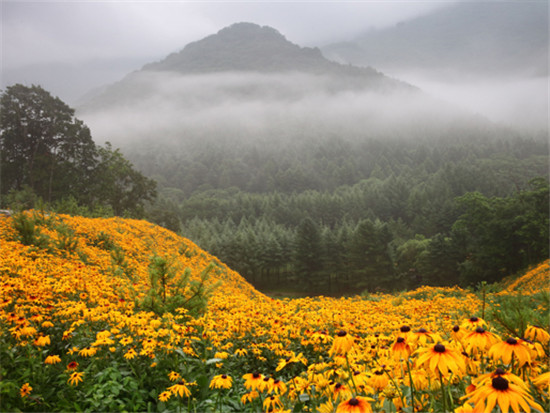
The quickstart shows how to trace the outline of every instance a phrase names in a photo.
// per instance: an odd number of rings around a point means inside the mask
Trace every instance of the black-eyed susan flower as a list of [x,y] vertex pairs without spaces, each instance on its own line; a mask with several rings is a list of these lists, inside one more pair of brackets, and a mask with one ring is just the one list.
[[360,396],[356,396],[342,402],[337,406],[336,413],[372,413],[372,407],[370,403],[374,401],[374,399]]
[[51,343],[49,335],[43,336],[45,335],[41,335],[34,340],[34,345],[37,346],[44,347],[42,346],[50,345]]
[[331,349],[329,351],[329,355],[333,356],[334,355],[346,355],[350,351],[354,344],[354,340],[353,336],[342,330],[337,335],[334,339]]
[[437,376],[440,374],[446,378],[451,371],[456,376],[460,376],[465,372],[466,368],[464,361],[460,352],[448,346],[439,343],[428,348],[418,350],[418,357],[416,361],[418,366],[423,366]]
[[48,355],[44,361],[45,364],[56,364],[62,361],[58,355]]
[[168,390],[166,391],[162,391],[164,392],[160,393],[158,397],[159,401],[165,402],[166,401],[171,398],[172,392]]
[[488,331],[481,327],[477,327],[475,330],[470,332],[464,336],[463,342],[465,345],[467,352],[471,354],[476,354],[481,351],[485,351],[489,349],[492,345],[496,344],[500,339],[498,336]]
[[257,372],[253,372],[255,373],[248,373],[242,376],[245,381],[244,385],[246,389],[251,390],[255,390],[260,389],[264,376]]
[[273,396],[266,397],[263,403],[263,406],[266,411],[283,409],[284,407],[283,403],[281,401],[278,396],[272,395]]
[[248,354],[248,351],[245,349],[236,349],[234,353],[235,356],[242,357]]
[[398,337],[392,347],[393,358],[398,361],[399,360],[405,360],[409,357],[412,352],[411,348],[404,337]]
[[335,407],[331,400],[329,400],[324,403],[321,403],[318,408],[318,412],[321,413],[334,413],[335,409]]
[[530,349],[526,346],[524,342],[510,336],[507,340],[496,343],[489,350],[488,355],[495,361],[501,360],[505,364],[510,364],[513,356],[517,360],[520,367],[527,363],[531,363]]
[[270,384],[268,388],[268,392],[270,393],[274,392],[273,393],[281,395],[285,394],[287,390],[287,388],[286,384],[282,381],[278,379],[274,379]]
[[71,361],[67,366],[67,370],[74,370],[78,368],[79,364],[79,363],[75,361]]
[[549,371],[538,376],[533,379],[532,378],[532,382],[539,390],[540,391],[545,393],[548,398],[548,394],[550,391],[550,371]]
[[509,382],[521,388],[526,392],[529,392],[528,387],[526,383],[518,376],[510,372],[507,372],[501,368],[497,368],[494,372],[484,374],[479,376],[473,380],[474,389],[488,384],[491,380],[497,377],[503,377]]
[[217,375],[213,377],[210,384],[210,388],[219,388],[228,389],[232,387],[232,379],[229,375],[223,374],[219,375]]
[[22,385],[20,389],[20,396],[23,398],[27,397],[32,391],[33,390],[32,386],[30,386],[28,382]]
[[93,347],[88,347],[81,349],[78,353],[79,355],[83,357],[87,357],[94,356],[97,352],[97,348]]
[[83,379],[84,372],[72,372],[70,378],[69,376],[68,383],[72,386],[77,386],[81,381],[82,383]]
[[256,390],[245,393],[242,397],[241,395],[241,402],[243,405],[251,402],[259,397],[259,394]]
[[479,327],[486,328],[487,326],[486,321],[476,316],[473,316],[463,321],[460,327],[461,327],[469,331],[472,331]]
[[179,373],[174,371],[171,371],[168,375],[170,381],[177,381],[181,379],[181,377]]
[[524,335],[528,340],[539,342],[546,345],[550,340],[550,335],[547,330],[539,326],[535,325],[533,326],[529,325],[525,331]]
[[189,384],[184,381],[186,380],[180,380],[179,382],[171,386],[166,390],[170,391],[172,394],[176,394],[183,398],[185,394],[185,397],[188,397],[192,394],[187,386]]
[[474,412],[490,413],[497,404],[503,413],[507,413],[511,407],[514,413],[524,412],[529,413],[532,407],[542,412],[543,408],[538,404],[534,400],[524,389],[510,382],[505,378],[499,375],[495,377],[489,382],[482,386],[477,388],[471,393],[463,397],[468,399],[467,401],[474,404]]
[[451,330],[451,337],[454,341],[461,342],[462,339],[466,333],[465,332],[464,328],[462,328],[458,325],[455,325]]
[[276,371],[280,371],[288,365],[292,364],[293,363],[301,363],[305,365],[307,365],[307,359],[303,356],[303,352],[296,355],[293,351],[290,356],[284,359],[280,359],[277,368],[276,366]]
[[351,398],[352,394],[351,390],[345,385],[341,383],[333,383],[330,387],[332,393],[333,399],[337,399],[339,396],[341,400],[344,399]]
[[134,348],[132,348],[126,352],[123,356],[125,359],[129,360],[134,359],[137,355],[137,353]]
[[368,378],[367,383],[367,384],[373,388],[377,391],[381,391],[388,385],[389,381],[389,377],[381,370],[375,370],[372,375]]
[[425,328],[421,328],[415,332],[412,337],[412,341],[417,344],[423,346],[427,344],[428,342],[432,342],[435,343],[441,341],[441,337],[437,333],[430,331]]

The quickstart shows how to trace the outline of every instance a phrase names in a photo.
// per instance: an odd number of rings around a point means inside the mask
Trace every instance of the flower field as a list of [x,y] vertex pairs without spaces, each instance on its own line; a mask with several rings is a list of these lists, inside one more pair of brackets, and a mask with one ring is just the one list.
[[548,261],[518,278],[507,280],[500,290],[481,295],[465,289],[425,287],[410,292],[339,298],[318,297],[274,300],[257,291],[236,273],[186,239],[148,222],[121,218],[95,219],[35,212],[0,218],[1,335],[0,342],[0,411],[182,411],[186,412],[277,411],[347,412],[500,411],[549,411],[549,357],[548,302],[543,300],[523,319],[522,332],[513,329],[519,325],[503,311],[508,297],[548,294]]

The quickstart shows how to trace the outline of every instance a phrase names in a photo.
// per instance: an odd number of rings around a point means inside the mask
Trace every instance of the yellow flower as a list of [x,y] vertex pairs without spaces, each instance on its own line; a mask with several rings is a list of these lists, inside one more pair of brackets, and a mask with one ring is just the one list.
[[241,398],[242,405],[243,404],[245,404],[251,402],[255,399],[259,397],[259,393],[256,391],[251,391],[249,392],[244,394]]
[[232,378],[225,374],[221,374],[223,375],[217,375],[213,377],[210,384],[210,388],[222,388],[227,389],[231,388],[232,384]]
[[285,406],[283,404],[280,400],[278,396],[269,396],[268,398],[267,396],[263,403],[263,406],[266,411],[269,411],[270,409],[274,410],[281,409]]
[[509,337],[506,341],[502,341],[493,345],[489,350],[488,355],[496,361],[501,360],[505,364],[510,364],[513,356],[518,360],[520,367],[527,363],[531,363],[530,349],[523,342],[512,337]]
[[46,364],[56,364],[62,361],[58,355],[49,355],[51,356],[47,356],[44,362]]
[[34,345],[39,346],[45,346],[51,344],[50,339],[51,338],[47,335],[48,336],[40,336],[34,340]]
[[96,354],[97,350],[97,348],[93,347],[87,347],[80,350],[78,354],[83,357],[88,357],[93,356]]
[[470,332],[464,337],[463,341],[466,347],[466,351],[469,353],[477,354],[477,352],[482,351],[488,350],[491,346],[499,341],[499,337],[492,333],[486,330],[481,327],[477,327],[475,330]]
[[395,360],[399,361],[400,360],[407,360],[410,355],[412,351],[411,348],[403,337],[398,337],[392,347],[393,356]]
[[29,384],[28,382],[22,385],[20,389],[20,394],[22,398],[24,398],[29,395],[32,391],[33,389]]
[[181,378],[180,374],[174,371],[171,371],[168,376],[170,381],[176,381],[180,379]]
[[529,413],[533,407],[541,412],[544,411],[542,407],[534,401],[532,397],[522,388],[510,382],[505,378],[501,376],[497,376],[483,386],[477,388],[471,393],[462,398],[468,398],[468,402],[475,403],[474,411],[488,413],[492,411],[497,404],[503,413],[508,413],[510,406],[515,413],[525,412]]
[[416,361],[417,366],[423,366],[428,370],[432,372],[437,378],[440,374],[445,377],[451,372],[456,376],[460,376],[465,372],[466,368],[465,363],[460,352],[442,344],[439,343],[426,349],[421,349],[417,351],[419,355]]
[[82,372],[73,372],[68,380],[68,382],[71,386],[73,385],[77,386],[83,379],[82,376],[85,374]]
[[262,374],[256,372],[254,373],[248,373],[242,376],[245,381],[244,386],[247,389],[252,390],[256,390],[260,388],[262,384],[263,378],[264,378]]
[[136,357],[137,355],[137,354],[134,348],[132,348],[126,352],[123,357],[126,359],[130,360]]
[[168,389],[171,393],[176,394],[177,394],[181,397],[185,397],[183,396],[190,397],[191,393],[187,386],[187,384],[184,380],[180,380],[179,382],[174,385],[169,387]]
[[547,330],[541,327],[537,326],[533,326],[529,325],[525,331],[525,338],[526,338],[533,341],[537,341],[543,344],[547,344],[550,340],[550,335]]
[[372,413],[372,408],[370,404],[375,399],[360,396],[356,396],[342,402],[337,406],[336,413]]
[[172,393],[169,391],[165,391],[161,393],[160,393],[158,397],[159,400],[163,402],[167,400],[171,397]]
[[235,350],[234,354],[237,356],[244,356],[248,354],[248,351],[245,349],[239,349]]
[[354,344],[354,340],[353,336],[342,330],[337,335],[333,342],[331,349],[329,351],[329,355],[346,355],[350,351]]

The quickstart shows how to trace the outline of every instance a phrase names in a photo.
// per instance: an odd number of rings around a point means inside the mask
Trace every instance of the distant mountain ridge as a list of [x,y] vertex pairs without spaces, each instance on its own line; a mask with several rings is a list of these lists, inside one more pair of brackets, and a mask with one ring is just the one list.
[[491,75],[502,74],[511,75],[548,76],[548,2],[514,1],[482,1],[478,2],[460,2],[388,28],[377,30],[370,30],[350,41],[326,46],[321,49],[327,58],[344,63],[373,66],[383,71],[401,72],[410,69],[443,73],[453,71]]
[[[317,85],[324,92],[334,93],[342,91],[366,90],[389,91],[417,91],[415,87],[384,75],[371,67],[359,67],[337,63],[326,59],[318,48],[301,47],[289,41],[274,28],[250,23],[235,23],[206,38],[190,43],[179,52],[171,54],[161,61],[147,64],[137,71],[131,73],[122,80],[99,91],[82,102],[80,109],[86,110],[110,105],[125,104],[130,101],[134,102],[159,91],[159,77],[189,79],[193,76],[212,75],[223,73],[233,73],[252,72],[266,77],[299,73],[308,76],[325,77],[331,79],[318,81]],[[272,79],[268,81],[250,78],[249,84],[230,88],[238,95],[255,96],[259,98],[275,93],[279,98],[302,96],[313,91],[304,86],[297,88],[292,85],[285,85],[274,91]],[[213,87],[205,84],[205,89]]]
[[251,23],[236,23],[228,27],[222,29],[216,34],[211,35],[203,39],[189,44],[181,51],[170,55],[162,61],[145,65],[142,70],[163,70],[176,71],[182,73],[203,73],[221,71],[273,71],[296,70],[318,71],[322,68],[326,70],[335,64],[325,59],[318,48],[303,48],[290,42],[276,30],[268,26],[261,26]]

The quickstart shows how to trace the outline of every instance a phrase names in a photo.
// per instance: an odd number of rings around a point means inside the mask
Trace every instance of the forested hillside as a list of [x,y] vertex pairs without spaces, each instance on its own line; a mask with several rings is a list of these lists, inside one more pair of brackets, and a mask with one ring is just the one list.
[[155,176],[162,186],[160,204],[150,212],[157,221],[175,229],[182,227],[182,232],[245,276],[257,287],[272,288],[291,284],[304,290],[331,293],[360,289],[378,290],[411,288],[424,284],[440,285],[471,284],[482,280],[493,281],[548,257],[548,223],[547,142],[543,140],[510,137],[483,141],[463,140],[422,143],[402,140],[353,143],[337,140],[309,143],[296,152],[271,153],[258,147],[243,148],[213,147],[179,158],[172,153],[148,151],[148,157],[134,157],[136,163],[151,174],[151,161],[158,165]]
[[160,197],[148,210],[149,218],[190,238],[248,278],[257,288],[276,289],[286,286],[308,292],[331,294],[411,288],[421,285],[465,285],[500,279],[548,256],[548,145],[546,133],[527,133],[500,126],[481,116],[436,99],[414,87],[373,70],[328,61],[315,49],[298,47],[272,28],[246,23],[234,24],[126,77],[80,108],[80,113],[100,135],[113,140],[140,171],[158,181]]

